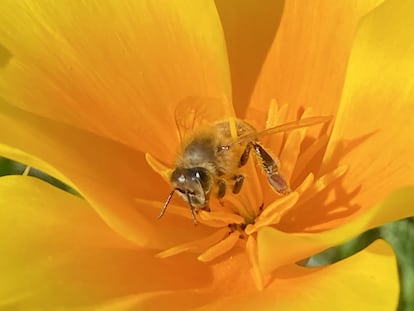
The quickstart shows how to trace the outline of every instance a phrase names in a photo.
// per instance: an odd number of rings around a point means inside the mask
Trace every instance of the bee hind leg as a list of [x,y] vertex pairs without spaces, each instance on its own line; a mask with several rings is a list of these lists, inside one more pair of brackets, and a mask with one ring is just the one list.
[[278,172],[267,177],[269,182],[276,191],[281,194],[286,195],[290,193],[291,191],[290,187],[289,186],[282,175],[281,176]]
[[253,142],[251,144],[255,152],[255,156],[258,162],[268,178],[268,180],[272,187],[279,193],[285,195],[291,191],[289,186],[284,177],[280,174],[278,170],[278,166],[276,162],[266,151],[260,144]]

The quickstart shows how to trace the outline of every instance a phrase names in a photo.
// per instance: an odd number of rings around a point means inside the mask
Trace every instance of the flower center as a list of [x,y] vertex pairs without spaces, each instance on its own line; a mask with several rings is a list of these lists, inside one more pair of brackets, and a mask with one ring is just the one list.
[[[277,155],[278,170],[290,186],[291,192],[285,195],[277,194],[269,183],[266,177],[251,159],[239,172],[245,177],[243,186],[239,194],[228,194],[220,199],[212,198],[209,205],[210,211],[200,210],[196,216],[199,223],[216,229],[213,234],[202,239],[190,241],[173,247],[158,253],[157,257],[164,258],[188,251],[197,253],[200,261],[206,262],[211,261],[237,247],[245,248],[252,267],[252,274],[258,289],[263,288],[263,280],[258,263],[256,237],[258,231],[264,227],[271,226],[280,229],[282,220],[288,215],[294,223],[292,215],[317,194],[337,180],[345,173],[347,168],[342,165],[318,177],[320,160],[318,165],[314,165],[315,159],[323,153],[328,141],[327,129],[318,126],[297,128],[285,133],[260,137],[260,142],[272,156]],[[266,128],[272,128],[282,123],[286,123],[287,106],[278,107],[275,101],[272,101],[267,117]],[[147,154],[147,161],[151,167],[168,181],[172,171]],[[171,206],[172,212],[187,218],[192,219],[185,202],[182,207]],[[311,110],[305,110],[301,117],[303,119],[311,116]],[[321,129],[317,133],[316,128]]]

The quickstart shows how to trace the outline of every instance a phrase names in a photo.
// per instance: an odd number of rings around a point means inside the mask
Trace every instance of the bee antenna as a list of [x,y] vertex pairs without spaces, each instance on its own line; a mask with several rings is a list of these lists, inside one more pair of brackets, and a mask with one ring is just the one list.
[[163,207],[158,217],[157,216],[157,220],[158,220],[164,215],[169,204],[176,190],[177,189],[173,189],[170,193],[168,197],[167,198],[166,202],[165,202]]

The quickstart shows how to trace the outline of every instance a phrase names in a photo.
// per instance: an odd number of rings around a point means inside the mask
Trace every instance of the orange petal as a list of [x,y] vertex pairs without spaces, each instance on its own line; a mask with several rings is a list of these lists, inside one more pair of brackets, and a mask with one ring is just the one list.
[[338,227],[334,229],[317,233],[287,233],[268,227],[261,229],[258,234],[259,261],[264,273],[268,273],[273,270],[293,262],[297,262],[305,258],[307,258],[328,248],[345,242],[365,231],[383,224],[387,221],[391,221],[414,215],[413,205],[414,199],[414,186],[409,188],[401,189],[389,195],[385,200],[364,212],[358,213],[354,220],[344,225]]
[[236,231],[234,231],[227,236],[216,244],[212,246],[204,252],[198,256],[198,260],[202,261],[203,262],[207,262],[211,261],[224,254],[228,252],[236,245],[239,240],[240,234],[240,232]]
[[[170,191],[168,185],[147,165],[144,154],[122,145],[87,132],[34,115],[0,102],[0,143],[11,146],[15,149],[22,150],[48,164],[57,170],[75,185],[77,189],[113,229],[128,239],[140,245],[150,245],[155,248],[165,248],[188,241],[189,231],[195,239],[201,238],[210,231],[196,230],[191,221],[177,217],[167,217],[161,222],[156,220],[162,206],[162,202]],[[159,210],[147,204],[136,204],[136,198],[159,201]],[[1,153],[8,156],[12,154]]]
[[[284,268],[274,274],[274,278],[270,285],[262,292],[247,295],[225,302],[227,309],[242,310],[348,310],[395,310],[398,303],[399,287],[397,265],[391,247],[382,241],[377,241],[365,250],[347,259],[330,266],[314,269],[292,266]],[[217,310],[226,310],[221,303],[217,303],[221,308],[211,308]]]
[[229,70],[223,33],[214,3],[208,2],[195,3],[190,6],[183,2],[166,2],[155,4],[144,1],[122,2],[114,0],[105,2],[89,1],[60,2],[10,1],[2,1],[0,21],[0,40],[11,57],[0,75],[0,92],[7,101],[26,110],[79,127],[127,144],[142,151],[146,151],[156,156],[173,156],[173,150],[164,150],[178,140],[169,134],[175,128],[174,115],[178,103],[191,97],[200,98],[210,97],[223,99],[225,103],[208,107],[216,117],[232,114]]
[[[134,296],[129,296],[106,304],[96,310],[103,311],[111,311],[120,310],[124,306],[128,310],[215,310],[219,311],[234,310],[244,311],[251,310],[263,311],[268,310],[297,311],[320,310],[325,311],[336,310],[341,311],[356,310],[379,311],[391,311],[397,309],[399,289],[397,267],[394,255],[391,248],[384,241],[377,241],[366,249],[351,257],[327,267],[317,268],[306,268],[293,265],[280,270],[274,276],[271,283],[262,291],[258,291],[247,284],[236,283],[242,280],[244,276],[250,277],[244,270],[245,266],[239,266],[239,259],[234,257],[234,262],[222,263],[218,264],[217,273],[224,272],[224,278],[220,288],[212,291],[208,289],[200,289],[146,293]],[[236,268],[229,269],[229,264]],[[229,276],[228,271],[235,274]]]
[[303,112],[303,107],[312,107],[314,115],[334,115],[338,107],[348,59],[357,23],[361,16],[377,5],[382,0],[364,1],[315,1],[305,2],[299,0],[295,1],[286,1],[283,14],[277,34],[269,51],[257,81],[250,103],[248,116],[256,111],[262,112],[264,125],[266,111],[272,99],[277,99],[281,105],[289,104],[289,113],[288,120],[296,120],[299,107]]
[[[0,308],[6,310],[18,309],[27,310],[69,310],[92,305],[96,305],[128,295],[139,293],[168,289],[180,290],[197,287],[210,281],[208,270],[193,258],[178,256],[173,261],[155,259],[153,251],[141,249],[123,239],[104,224],[84,200],[57,189],[35,178],[18,176],[0,177],[0,253],[0,272],[1,276],[0,289]],[[192,278],[196,272],[197,278]]]
[[264,1],[259,4],[253,1],[223,0],[215,0],[217,8],[221,21],[226,41],[231,74],[231,78],[233,89],[233,100],[237,116],[244,116],[246,110],[258,76],[269,49],[276,35],[282,14],[284,3],[283,1]]
[[[353,204],[363,209],[367,209],[384,198],[388,193],[400,187],[414,185],[414,165],[412,164],[414,156],[414,124],[412,116],[414,112],[414,39],[412,31],[414,27],[414,2],[394,0],[388,1],[366,16],[359,27],[349,63],[346,81],[341,104],[325,159],[325,170],[341,164],[349,165],[349,169],[342,182],[343,188],[350,191],[356,189],[352,199]],[[389,220],[396,219],[391,212]],[[414,201],[407,203],[412,205]]]

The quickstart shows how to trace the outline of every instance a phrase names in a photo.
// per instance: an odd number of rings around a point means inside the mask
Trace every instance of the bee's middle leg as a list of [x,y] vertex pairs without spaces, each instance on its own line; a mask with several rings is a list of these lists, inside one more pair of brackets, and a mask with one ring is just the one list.
[[222,198],[225,196],[226,190],[226,182],[222,179],[218,179],[217,182],[218,191],[217,192],[217,198],[221,199]]
[[235,194],[239,193],[242,187],[244,180],[244,176],[242,175],[237,175],[234,177],[235,181],[235,182],[233,186],[232,192]]
[[[244,180],[244,176],[242,175],[237,175],[235,176],[234,177],[235,182],[233,185],[232,192],[235,194],[239,193],[242,187]],[[227,186],[225,180],[221,179],[220,178],[217,182],[217,187],[218,189],[217,194],[217,198],[221,199],[222,198],[225,196]]]

